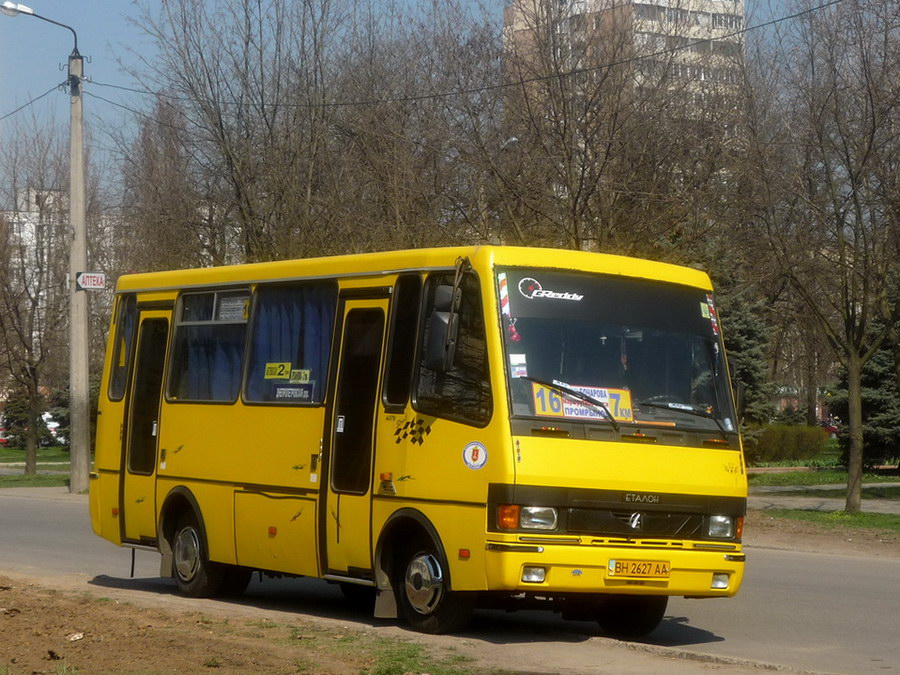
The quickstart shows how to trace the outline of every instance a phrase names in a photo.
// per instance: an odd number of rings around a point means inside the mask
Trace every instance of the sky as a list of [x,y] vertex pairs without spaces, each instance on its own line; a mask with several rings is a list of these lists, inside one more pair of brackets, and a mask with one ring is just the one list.
[[[132,66],[138,65],[138,53],[152,54],[151,42],[131,20],[138,16],[138,10],[130,0],[24,0],[25,4],[37,14],[72,27],[78,35],[78,48],[84,59],[84,75],[99,82],[133,87],[136,82],[123,70],[121,63]],[[0,13],[0,118],[48,91],[66,79],[66,63],[74,45],[71,31],[24,14],[13,17]],[[0,121],[0,139],[9,132],[12,122],[29,123],[36,114],[40,123],[54,122],[66,130],[68,123],[68,93],[63,90],[55,90],[44,98],[13,116]],[[102,127],[126,119],[126,112],[86,94],[84,98],[85,121],[96,142],[102,143]],[[119,96],[115,90],[93,86],[88,81],[85,91],[128,104],[127,98]]]

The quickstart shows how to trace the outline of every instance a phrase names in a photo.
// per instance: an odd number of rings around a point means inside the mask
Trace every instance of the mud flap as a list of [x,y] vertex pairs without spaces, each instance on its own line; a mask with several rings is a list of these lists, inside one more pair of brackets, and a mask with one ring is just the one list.
[[393,589],[388,582],[385,588],[378,588],[374,610],[374,618],[380,618],[395,619],[398,617],[396,600]]

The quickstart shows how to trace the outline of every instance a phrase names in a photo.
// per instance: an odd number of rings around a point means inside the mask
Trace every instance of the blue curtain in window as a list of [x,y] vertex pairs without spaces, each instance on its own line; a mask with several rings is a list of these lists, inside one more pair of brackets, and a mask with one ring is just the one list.
[[244,346],[245,324],[212,324],[196,326],[182,326],[181,331],[180,357],[175,362],[180,366],[174,376],[172,393],[180,400],[217,401],[233,401],[237,399],[241,378],[241,365]]
[[[294,286],[258,288],[253,331],[253,336],[245,396],[246,400],[260,402],[322,402],[325,390],[337,292],[336,284],[332,282],[325,284],[307,284]],[[309,371],[308,382],[292,381],[288,373],[283,377],[266,377],[266,368],[272,364],[290,364],[290,371]]]

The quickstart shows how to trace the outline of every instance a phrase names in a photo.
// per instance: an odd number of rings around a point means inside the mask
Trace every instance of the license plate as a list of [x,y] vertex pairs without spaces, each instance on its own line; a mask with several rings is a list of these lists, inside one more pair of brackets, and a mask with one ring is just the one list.
[[670,578],[671,568],[670,561],[628,560],[609,560],[608,567],[608,576],[659,579]]

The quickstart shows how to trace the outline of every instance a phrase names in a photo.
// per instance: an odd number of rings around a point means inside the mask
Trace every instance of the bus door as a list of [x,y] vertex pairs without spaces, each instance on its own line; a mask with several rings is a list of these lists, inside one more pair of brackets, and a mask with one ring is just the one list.
[[323,512],[326,573],[371,579],[372,567],[371,518],[371,493],[376,411],[388,301],[385,297],[374,299],[343,299],[339,316],[342,324],[340,349],[329,430],[330,452],[324,514]]
[[120,516],[125,540],[150,544],[156,542],[156,525],[155,489],[160,416],[160,404],[171,310],[141,311],[139,322],[137,347],[129,400],[126,414],[125,441]]

